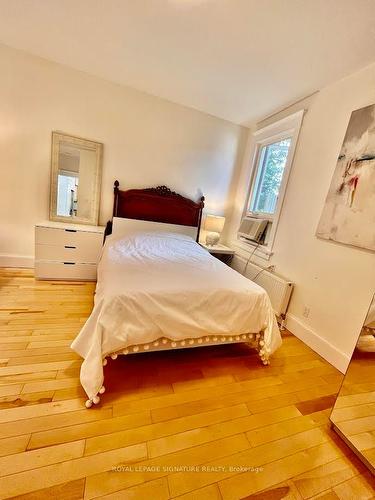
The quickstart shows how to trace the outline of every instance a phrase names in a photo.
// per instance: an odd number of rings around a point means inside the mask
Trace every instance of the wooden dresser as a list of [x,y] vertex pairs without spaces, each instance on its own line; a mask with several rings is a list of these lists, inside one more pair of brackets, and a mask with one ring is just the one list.
[[97,266],[103,242],[104,232],[104,227],[55,222],[49,221],[35,225],[35,278],[42,280],[85,280],[96,281],[96,276]]

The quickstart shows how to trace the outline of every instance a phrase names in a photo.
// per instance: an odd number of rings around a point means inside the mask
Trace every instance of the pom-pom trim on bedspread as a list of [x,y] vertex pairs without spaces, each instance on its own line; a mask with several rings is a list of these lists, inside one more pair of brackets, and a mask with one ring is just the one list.
[[[266,345],[264,339],[264,332],[253,334],[254,333],[226,336],[221,336],[213,335],[196,338],[192,338],[176,341],[171,340],[164,337],[153,342],[139,345],[130,346],[107,355],[111,357],[112,360],[116,360],[119,354],[125,355],[140,352],[167,350],[178,348],[187,348],[204,344],[214,345],[224,343],[240,343],[238,342],[248,343],[251,347],[255,347],[264,365],[269,365],[270,350]],[[88,399],[85,403],[86,408],[90,408],[100,402],[100,395],[104,394],[105,388],[103,384],[92,399]],[[107,366],[107,357],[103,357],[103,366]]]

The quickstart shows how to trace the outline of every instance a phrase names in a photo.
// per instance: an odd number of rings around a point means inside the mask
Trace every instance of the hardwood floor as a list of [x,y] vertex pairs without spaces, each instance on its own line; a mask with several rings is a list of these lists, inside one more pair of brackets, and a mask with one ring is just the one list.
[[262,366],[257,356],[244,345],[221,346],[136,355],[110,360],[105,369],[106,391],[99,406],[86,411],[83,405],[85,398],[79,382],[80,358],[70,350],[69,345],[90,313],[95,285],[86,283],[35,282],[31,270],[0,269],[0,498],[39,499],[198,499],[366,499],[373,498],[373,480],[363,465],[329,427],[328,417],[343,376],[291,334],[284,335],[284,344],[273,357],[269,367]]

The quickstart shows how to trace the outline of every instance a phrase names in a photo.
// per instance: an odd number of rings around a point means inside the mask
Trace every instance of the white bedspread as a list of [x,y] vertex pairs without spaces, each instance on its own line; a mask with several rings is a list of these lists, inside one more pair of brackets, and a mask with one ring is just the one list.
[[135,233],[116,240],[113,236],[107,239],[99,265],[94,310],[71,347],[84,358],[81,369],[81,383],[89,398],[95,396],[103,383],[102,357],[131,345],[150,343],[163,336],[173,340],[199,337],[212,334],[221,335],[264,332],[265,342],[272,352],[281,345],[281,338],[269,298],[263,289],[212,256],[188,236],[170,233]]

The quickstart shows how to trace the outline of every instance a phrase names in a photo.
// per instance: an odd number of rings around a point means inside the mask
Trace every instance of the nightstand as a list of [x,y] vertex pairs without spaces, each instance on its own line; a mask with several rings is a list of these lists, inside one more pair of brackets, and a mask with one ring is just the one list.
[[204,248],[212,255],[221,261],[228,265],[230,264],[233,258],[235,251],[230,248],[224,245],[220,244],[209,246],[204,243],[201,242],[200,245]]

